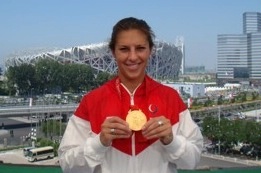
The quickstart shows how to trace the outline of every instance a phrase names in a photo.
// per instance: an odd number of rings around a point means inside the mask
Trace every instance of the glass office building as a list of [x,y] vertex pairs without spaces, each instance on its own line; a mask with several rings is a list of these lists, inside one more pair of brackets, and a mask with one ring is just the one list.
[[217,82],[221,85],[228,82],[235,82],[248,81],[255,84],[261,84],[261,13],[255,12],[247,12],[243,14],[243,34],[219,34],[217,37]]
[[250,59],[249,67],[250,69],[250,78],[252,79],[256,79],[261,80],[261,32],[259,32],[255,33],[248,34],[249,36],[248,35],[249,44],[249,48],[250,50],[248,55]]
[[247,12],[243,14],[243,33],[245,34],[250,33],[261,32],[261,13],[255,12]]
[[235,69],[240,68],[245,69],[246,72],[248,67],[247,48],[247,35],[231,34],[225,34],[223,35],[218,35],[218,78],[226,78],[233,79],[235,74]]

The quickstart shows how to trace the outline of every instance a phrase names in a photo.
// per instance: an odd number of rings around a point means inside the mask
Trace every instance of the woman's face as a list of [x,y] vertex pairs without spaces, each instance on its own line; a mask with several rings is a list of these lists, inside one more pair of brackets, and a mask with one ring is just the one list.
[[125,31],[121,31],[117,36],[115,47],[113,54],[115,58],[118,65],[118,70],[119,76],[122,81],[138,80],[140,82],[144,81],[143,80],[145,75],[145,71],[151,52],[148,41],[146,35],[142,32],[136,29],[133,29]]

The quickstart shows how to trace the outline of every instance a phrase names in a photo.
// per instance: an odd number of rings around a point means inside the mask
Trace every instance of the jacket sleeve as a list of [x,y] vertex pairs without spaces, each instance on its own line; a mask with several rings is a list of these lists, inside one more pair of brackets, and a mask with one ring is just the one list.
[[172,163],[176,164],[178,169],[195,169],[200,160],[203,146],[203,138],[200,130],[196,123],[192,120],[190,113],[188,109],[186,109],[186,110],[180,113],[180,115],[179,122],[173,125],[173,130],[174,138],[172,142],[168,145],[164,145],[166,157]]
[[90,129],[90,124],[89,122],[78,117],[74,115],[70,118],[67,127],[62,140],[58,150],[59,163],[64,173],[70,173],[68,172],[78,173],[85,172],[92,173],[95,169],[100,169],[100,165],[104,157],[106,150],[110,147],[106,147],[102,145],[99,138],[99,134],[94,134]]

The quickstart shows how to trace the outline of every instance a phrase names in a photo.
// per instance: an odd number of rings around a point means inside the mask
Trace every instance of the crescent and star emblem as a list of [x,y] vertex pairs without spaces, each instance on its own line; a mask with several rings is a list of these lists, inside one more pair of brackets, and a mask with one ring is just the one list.
[[148,108],[151,113],[155,114],[158,110],[157,106],[153,104],[150,104]]

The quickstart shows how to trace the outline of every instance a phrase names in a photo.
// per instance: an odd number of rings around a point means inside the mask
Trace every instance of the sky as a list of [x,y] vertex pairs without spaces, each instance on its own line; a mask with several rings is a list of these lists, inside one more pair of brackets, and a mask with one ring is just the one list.
[[113,25],[120,19],[131,16],[143,19],[150,25],[156,36],[157,40],[163,41],[175,44],[177,37],[183,37],[185,46],[185,66],[198,66],[203,65],[207,69],[216,69],[217,61],[217,34],[243,34],[243,12],[261,12],[261,0],[91,0],[0,0],[0,64],[3,66],[8,56],[15,52],[20,52],[42,48],[69,48],[75,46],[80,46],[107,41],[110,37]]

